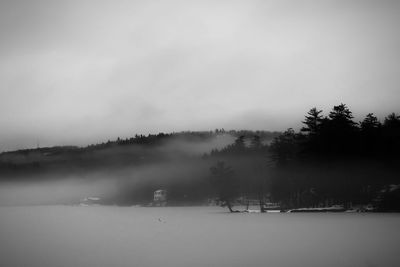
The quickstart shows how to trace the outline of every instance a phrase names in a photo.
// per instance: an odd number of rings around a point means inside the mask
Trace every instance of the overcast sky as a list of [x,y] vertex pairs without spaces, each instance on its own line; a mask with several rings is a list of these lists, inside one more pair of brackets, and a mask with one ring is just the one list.
[[283,130],[289,127],[297,128],[304,115],[311,107],[316,106],[328,113],[334,104],[346,103],[360,120],[367,112],[375,112],[381,119],[390,112],[399,112],[400,94],[400,1],[298,1],[214,1],[108,1],[0,0],[0,151],[29,147],[57,145],[84,145],[95,142],[140,134],[186,130],[241,129]]

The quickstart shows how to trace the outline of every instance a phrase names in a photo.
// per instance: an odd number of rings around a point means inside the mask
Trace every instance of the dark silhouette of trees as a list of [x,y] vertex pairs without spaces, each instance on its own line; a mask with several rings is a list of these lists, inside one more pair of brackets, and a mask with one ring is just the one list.
[[394,128],[398,128],[400,123],[400,116],[396,115],[395,113],[391,113],[386,117],[384,121],[384,125],[385,127]]
[[[112,172],[125,168],[163,163],[175,162],[178,166],[189,163],[202,168],[196,175],[197,182],[184,177],[163,185],[170,193],[171,199],[175,203],[203,203],[213,190],[223,204],[232,212],[239,196],[246,200],[252,199],[253,205],[257,199],[263,212],[266,201],[285,203],[288,208],[342,203],[370,203],[380,198],[380,210],[400,210],[399,197],[399,189],[387,190],[377,198],[378,193],[388,186],[400,184],[399,172],[400,160],[400,116],[393,113],[384,118],[383,123],[372,113],[368,113],[359,123],[355,122],[351,110],[344,104],[338,104],[325,116],[322,111],[315,107],[309,110],[305,115],[302,128],[298,133],[290,128],[283,133],[241,130],[239,131],[218,129],[214,131],[166,133],[138,135],[128,138],[119,138],[84,147],[61,147],[29,149],[0,153],[0,180],[6,177],[23,179],[28,173],[37,175],[57,173],[57,171],[83,173],[104,170]],[[165,146],[174,147],[178,141],[193,141],[196,145],[213,140],[217,135],[227,135],[236,139],[233,143],[223,148],[214,149],[203,157],[188,156],[184,153],[180,154],[174,152],[162,153]],[[123,204],[148,203],[151,199],[153,190],[159,188],[160,184],[151,184],[150,180],[143,179],[140,183],[133,185],[120,200]],[[208,165],[218,162],[208,170]],[[224,161],[229,163],[235,170],[225,164]],[[208,182],[206,177],[211,177]]]
[[340,105],[336,106],[334,106],[332,111],[329,114],[329,118],[334,122],[337,124],[341,124],[346,127],[351,127],[355,125],[356,123],[351,120],[355,117],[353,117],[352,113],[346,105],[346,104],[341,103]]
[[322,115],[322,110],[318,110],[318,109],[314,107],[309,111],[305,117],[305,120],[301,122],[305,125],[305,126],[301,128],[301,133],[305,134],[305,140],[306,146],[305,150],[307,151],[311,151],[315,152],[318,151],[321,146],[321,130],[322,124],[324,121],[324,119]]
[[358,145],[358,135],[359,129],[357,123],[353,121],[353,115],[349,108],[344,104],[339,104],[341,105],[334,106],[327,117],[323,117],[322,110],[318,110],[317,108],[312,108],[307,114],[304,121],[302,122],[305,126],[301,129],[302,137],[298,139],[301,140],[302,152],[309,154],[315,154],[319,156],[349,155],[357,153]]
[[[394,113],[387,116],[382,124],[374,114],[370,113],[359,123],[355,123],[353,114],[345,104],[341,104],[334,107],[325,118],[320,110],[313,108],[307,113],[303,122],[304,126],[298,134],[290,129],[274,139],[270,146],[272,157],[277,163],[271,189],[273,194],[289,207],[315,205],[322,202],[346,204],[351,203],[370,203],[375,200],[374,193],[380,190],[384,185],[400,183],[400,179],[393,176],[398,170],[400,155],[400,117]],[[383,206],[390,207],[389,203],[397,202],[397,195],[393,193],[385,195]],[[397,206],[389,209],[400,210]],[[382,165],[389,169],[382,169]]]
[[379,122],[377,117],[372,113],[368,113],[362,122],[360,122],[360,126],[362,131],[375,131],[381,127],[381,123]]
[[272,142],[270,146],[270,150],[271,150],[273,155],[272,156],[275,161],[280,165],[286,165],[288,162],[296,157],[298,150],[297,136],[295,132],[292,128],[290,128],[287,130],[278,137],[275,138]]
[[362,122],[360,122],[360,152],[365,155],[377,155],[380,149],[379,145],[381,140],[381,134],[382,126],[377,117],[372,113],[368,113]]
[[311,136],[315,136],[319,134],[320,132],[321,125],[323,121],[322,110],[319,110],[315,107],[311,109],[310,110],[305,117],[305,120],[301,122],[306,125],[302,129],[301,127],[301,132],[305,132]]
[[216,150],[212,151],[212,154],[220,154],[218,153],[225,154],[243,154],[247,152],[248,152],[248,148],[246,145],[245,141],[246,137],[243,135],[241,135],[235,139],[234,143],[220,150],[221,151]]
[[331,112],[329,113],[328,118],[323,121],[322,128],[322,137],[323,147],[326,152],[336,154],[341,154],[346,155],[350,154],[354,152],[357,145],[356,136],[357,128],[357,124],[353,121],[353,117],[352,113],[349,109],[345,104],[341,104],[337,106],[334,106]]
[[230,212],[237,212],[233,208],[232,202],[237,196],[237,190],[236,181],[234,180],[232,168],[228,166],[222,161],[218,161],[215,165],[210,168],[210,171],[212,175],[211,181],[215,189],[216,189],[219,201],[221,201],[223,206],[227,206]]
[[394,113],[392,113],[386,117],[384,121],[382,130],[383,132],[383,142],[386,156],[392,157],[393,156],[399,155],[400,147],[400,116],[399,116]]

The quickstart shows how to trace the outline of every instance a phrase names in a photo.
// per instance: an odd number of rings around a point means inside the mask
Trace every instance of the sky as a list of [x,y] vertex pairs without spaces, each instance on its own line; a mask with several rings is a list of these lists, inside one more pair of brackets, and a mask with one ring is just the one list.
[[261,0],[231,1],[185,0],[180,1],[76,0],[63,1],[49,0],[0,0],[0,151],[42,146],[65,145],[83,145],[141,134],[188,130],[237,129],[284,130],[290,127],[299,128],[306,111],[315,106],[327,113],[335,105],[344,103],[348,105],[358,120],[372,111],[381,119],[391,112],[400,112],[400,30],[400,1],[320,1],[277,1]]

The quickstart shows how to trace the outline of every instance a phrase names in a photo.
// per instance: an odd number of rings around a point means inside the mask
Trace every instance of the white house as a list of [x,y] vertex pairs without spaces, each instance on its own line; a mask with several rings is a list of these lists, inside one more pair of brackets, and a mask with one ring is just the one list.
[[165,205],[167,201],[167,191],[165,190],[159,189],[154,192],[154,203],[160,205]]

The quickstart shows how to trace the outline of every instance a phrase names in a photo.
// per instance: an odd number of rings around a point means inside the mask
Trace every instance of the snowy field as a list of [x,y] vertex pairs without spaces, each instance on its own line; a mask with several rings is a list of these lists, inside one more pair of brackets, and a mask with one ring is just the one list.
[[295,214],[270,213],[266,214],[230,214],[219,207],[173,208],[103,207],[40,206],[36,207],[0,207],[0,266],[56,267],[60,266],[77,267],[91,266],[96,267],[126,266],[149,267],[170,267],[247,266],[296,267],[300,266],[315,267],[326,266],[337,267],[344,266],[353,267],[362,266],[369,267],[376,266],[389,267],[400,266],[400,214],[351,214],[347,213]]

